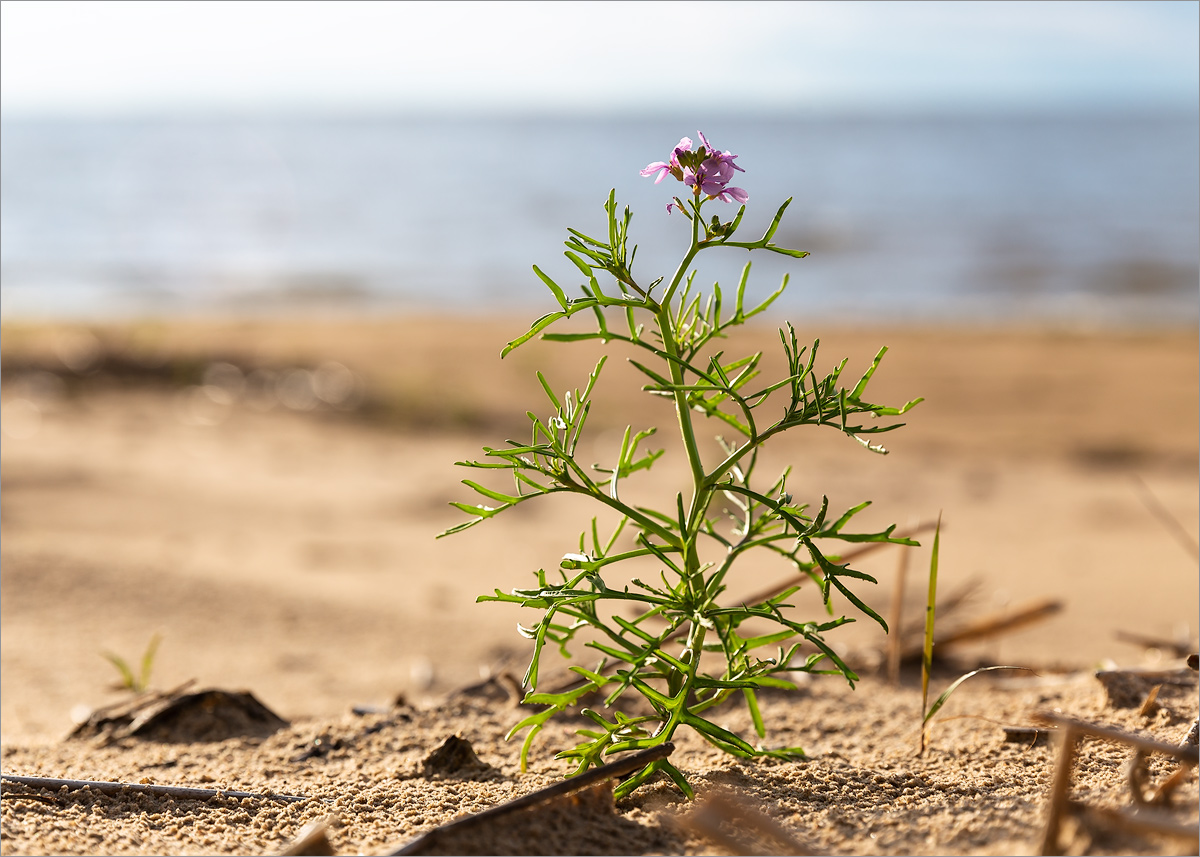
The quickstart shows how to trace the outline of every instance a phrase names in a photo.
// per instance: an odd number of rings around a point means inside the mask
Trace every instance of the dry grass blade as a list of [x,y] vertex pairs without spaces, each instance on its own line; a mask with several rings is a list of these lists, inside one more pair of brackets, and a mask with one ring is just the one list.
[[1181,786],[1191,775],[1191,766],[1182,763],[1179,768],[1159,786],[1157,790],[1148,797],[1147,803],[1154,805],[1166,804],[1175,790]]
[[888,680],[893,686],[898,685],[902,658],[902,636],[900,632],[903,618],[903,598],[910,555],[910,551],[900,551],[899,562],[893,587],[892,603],[888,618],[889,626],[893,631],[889,636],[887,650],[887,668]]
[[1150,716],[1159,709],[1157,698],[1162,688],[1162,684],[1156,684],[1151,689],[1145,700],[1142,704],[1139,710],[1139,715],[1143,717]]
[[1134,479],[1140,490],[1140,496],[1147,508],[1155,518],[1159,520],[1181,546],[1195,559],[1200,559],[1200,546],[1175,516],[1166,508],[1143,480],[1135,474]]
[[1030,668],[1017,666],[1003,665],[994,665],[973,670],[962,675],[952,682],[925,711],[922,724],[921,746],[918,755],[923,754],[928,742],[929,735],[933,718],[958,688],[966,681],[981,673],[1003,670],[1020,670],[1033,672]]

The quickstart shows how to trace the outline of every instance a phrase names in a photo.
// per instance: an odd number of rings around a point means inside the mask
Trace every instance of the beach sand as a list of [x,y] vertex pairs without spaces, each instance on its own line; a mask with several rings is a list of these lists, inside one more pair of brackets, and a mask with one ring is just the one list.
[[[523,672],[531,645],[514,628],[534,615],[506,605],[474,603],[479,594],[526,585],[577,546],[594,510],[544,497],[446,540],[433,536],[465,518],[449,501],[475,501],[454,463],[528,431],[525,410],[549,411],[534,373],[540,367],[556,390],[582,387],[600,352],[588,344],[530,343],[500,361],[501,346],[527,327],[528,319],[419,316],[378,320],[184,321],[82,326],[6,323],[0,333],[3,367],[0,520],[3,773],[312,795],[290,805],[228,798],[207,802],[63,793],[53,802],[3,800],[3,853],[278,853],[308,820],[337,816],[329,835],[338,853],[385,853],[434,826],[552,783],[570,768],[552,758],[579,722],[548,728],[535,744],[529,774],[517,770],[519,743],[502,740],[520,714],[497,683],[472,694],[461,690],[489,676]],[[772,819],[813,850],[829,853],[1029,853],[1038,847],[1056,750],[1005,743],[1000,726],[1028,726],[1032,711],[1048,709],[1178,744],[1197,711],[1196,685],[1163,689],[1156,714],[1115,706],[1092,673],[1113,665],[1175,670],[1183,661],[1167,643],[1194,644],[1198,622],[1198,347],[1196,330],[1071,330],[1023,327],[797,328],[801,343],[822,337],[817,365],[826,371],[848,356],[844,379],[855,380],[882,344],[891,347],[869,389],[871,400],[894,405],[923,395],[879,457],[830,428],[799,429],[762,456],[765,474],[792,466],[788,488],[798,500],[841,510],[867,499],[875,503],[855,520],[863,530],[926,525],[942,514],[940,592],[967,596],[941,619],[945,627],[1053,601],[1062,609],[1022,628],[954,647],[934,682],[937,693],[963,669],[985,664],[1028,665],[1039,673],[972,678],[947,704],[928,753],[915,757],[921,707],[918,675],[908,668],[894,687],[879,666],[887,638],[865,616],[829,638],[863,673],[856,691],[830,676],[764,699],[769,746],[805,746],[810,762],[737,761],[686,735],[672,758],[704,795],[724,790]],[[126,699],[105,651],[135,664],[154,635],[161,636],[151,685],[247,690],[292,725],[270,737],[204,742],[63,740],[81,714]],[[687,824],[692,808],[665,780],[645,786],[611,812],[494,836],[484,850],[517,853],[726,853]],[[588,442],[597,462],[615,454],[625,424],[658,426],[665,447],[675,426],[669,403],[649,398],[616,348],[595,392]],[[1076,770],[1076,796],[1107,807],[1125,804],[1124,748],[1088,741]],[[420,762],[452,734],[466,736],[487,767],[446,775],[426,772]],[[902,549],[885,548],[859,561],[881,584],[861,594],[888,616]],[[931,536],[909,552],[903,625],[921,625]],[[630,487],[667,502],[686,485],[686,463],[669,456]],[[1155,837],[1092,834],[1092,853],[1157,853],[1181,846]],[[779,373],[776,331],[758,326],[725,343],[729,355],[766,350],[766,378]],[[732,599],[788,581],[788,566],[766,562],[736,571]],[[1196,824],[1195,775],[1176,798],[1175,818]],[[752,735],[745,711],[731,704],[721,721]],[[1151,649],[1117,636],[1123,632],[1164,640]],[[820,609],[805,589],[797,608]]]

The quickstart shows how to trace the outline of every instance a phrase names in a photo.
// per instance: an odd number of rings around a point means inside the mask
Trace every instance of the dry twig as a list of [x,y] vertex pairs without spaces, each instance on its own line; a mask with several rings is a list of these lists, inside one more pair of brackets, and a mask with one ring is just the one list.
[[[935,651],[944,650],[949,647],[1004,634],[1052,616],[1063,608],[1062,602],[1054,599],[1043,599],[1020,606],[1014,609],[991,614],[969,622],[935,637]],[[904,661],[920,658],[923,650],[923,639],[917,639],[904,642],[901,656]]]
[[1119,630],[1114,632],[1115,638],[1124,642],[1139,646],[1145,649],[1158,649],[1169,653],[1176,657],[1182,657],[1190,653],[1194,647],[1194,643],[1186,639],[1178,639],[1174,640]]
[[1055,599],[1042,599],[1011,610],[985,616],[947,634],[935,643],[943,648],[1002,634],[1041,620],[1055,614],[1063,608],[1062,602]]
[[608,784],[613,780],[632,774],[649,762],[668,757],[674,749],[674,744],[667,742],[656,747],[650,748],[559,782],[540,790],[476,814],[464,817],[433,829],[402,847],[389,853],[389,857],[423,854],[436,849],[454,836],[524,810],[540,806],[591,788]]
[[1181,780],[1173,776],[1153,795],[1147,797],[1142,790],[1141,759],[1148,753],[1159,753],[1176,758],[1181,762],[1181,771],[1194,769],[1198,762],[1197,748],[1185,745],[1179,747],[1118,730],[1046,712],[1038,712],[1033,719],[1058,728],[1060,748],[1054,776],[1040,855],[1060,854],[1060,829],[1064,820],[1072,814],[1101,819],[1128,832],[1147,833],[1187,838],[1194,843],[1200,833],[1196,825],[1181,825],[1168,817],[1150,815],[1143,809],[1134,814],[1113,810],[1099,810],[1072,800],[1069,795],[1071,778],[1079,737],[1088,736],[1132,746],[1136,753],[1128,776],[1135,803],[1162,802]]
[[65,788],[71,791],[87,789],[103,794],[114,795],[130,792],[186,800],[196,800],[205,801],[217,797],[237,799],[250,798],[288,802],[300,802],[313,799],[307,796],[286,795],[266,792],[258,793],[229,790],[145,784],[51,778],[2,774],[2,780],[33,787],[57,791]]

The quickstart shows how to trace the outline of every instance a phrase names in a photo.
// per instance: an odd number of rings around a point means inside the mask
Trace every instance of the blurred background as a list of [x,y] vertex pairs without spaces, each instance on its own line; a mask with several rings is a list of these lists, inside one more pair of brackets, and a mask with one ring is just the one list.
[[[559,255],[566,227],[603,233],[602,204],[610,187],[635,213],[633,232],[645,281],[671,271],[687,225],[663,210],[675,188],[638,177],[640,166],[666,158],[678,138],[703,130],[715,144],[739,154],[739,182],[750,194],[745,233],[763,229],[786,196],[795,198],[777,242],[810,251],[783,309],[828,318],[1196,323],[1199,243],[1197,2],[1019,3],[488,3],[6,2],[3,6],[0,268],[3,317],[88,319],[320,310],[359,313],[427,308],[474,311],[542,305],[545,289],[529,271],[533,262],[571,285],[575,270]],[[776,286],[787,259],[755,260],[764,289]],[[735,255],[703,270],[703,278],[730,280],[744,261]]]

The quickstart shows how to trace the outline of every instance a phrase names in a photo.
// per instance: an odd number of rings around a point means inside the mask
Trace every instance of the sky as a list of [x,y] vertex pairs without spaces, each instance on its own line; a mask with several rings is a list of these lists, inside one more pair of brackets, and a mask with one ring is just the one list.
[[688,113],[693,103],[761,113],[808,107],[836,110],[985,110],[1004,107],[1059,108],[1106,106],[1195,107],[1200,95],[1200,2],[628,2],[355,2],[226,0],[106,2],[102,0],[3,0],[0,4],[0,109],[5,114],[100,114],[271,110],[311,112],[514,110],[557,113]]

